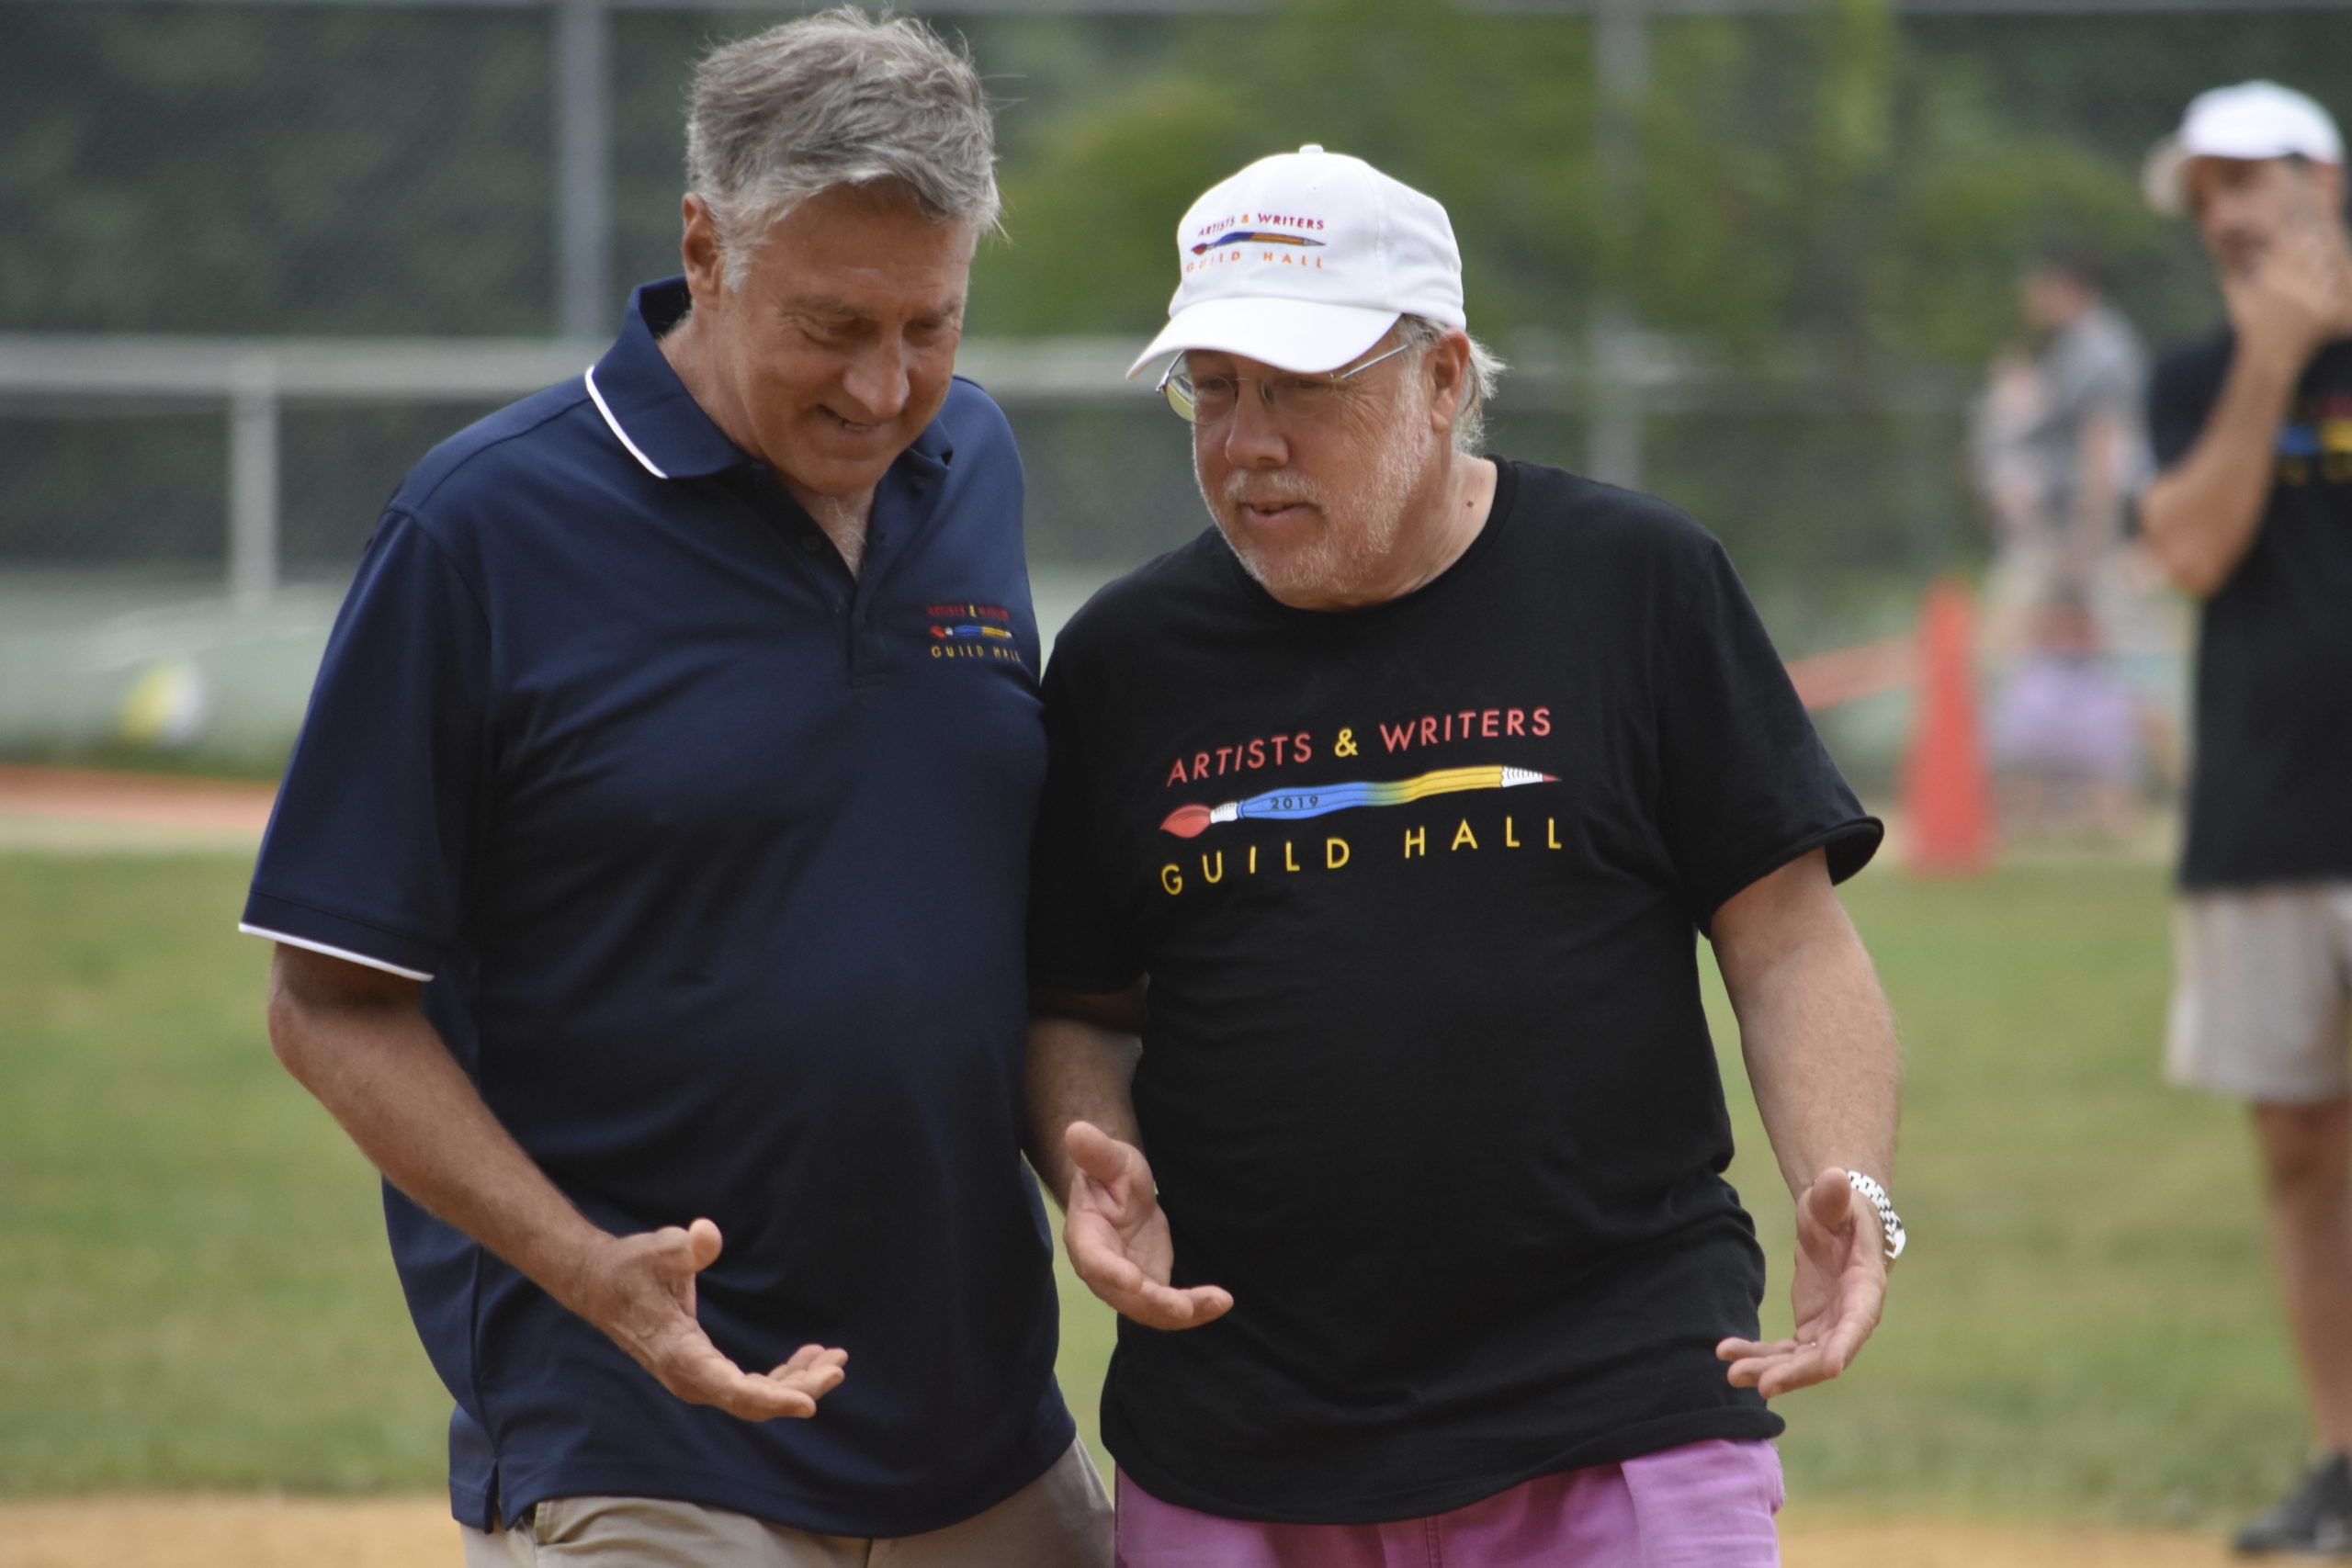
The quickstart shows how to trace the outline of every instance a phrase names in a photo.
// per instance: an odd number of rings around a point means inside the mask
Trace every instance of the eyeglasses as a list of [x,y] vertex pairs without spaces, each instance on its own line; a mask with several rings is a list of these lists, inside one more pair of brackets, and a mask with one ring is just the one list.
[[1408,343],[1344,371],[1319,373],[1286,373],[1267,377],[1193,377],[1186,356],[1178,356],[1157,388],[1178,416],[1195,425],[1214,425],[1232,416],[1238,405],[1241,382],[1256,381],[1269,412],[1291,421],[1311,421],[1328,412],[1339,401],[1343,382],[1412,347]]

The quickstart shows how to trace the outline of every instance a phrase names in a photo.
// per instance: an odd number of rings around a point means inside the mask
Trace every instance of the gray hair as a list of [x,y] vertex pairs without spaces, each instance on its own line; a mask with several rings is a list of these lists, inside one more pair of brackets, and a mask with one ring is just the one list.
[[[1470,348],[1467,386],[1452,430],[1453,445],[1458,452],[1475,456],[1483,450],[1487,436],[1486,403],[1494,395],[1500,375],[1508,367],[1484,344],[1464,331]],[[1404,344],[1420,355],[1457,329],[1426,317],[1409,314],[1401,316],[1396,329]]]
[[983,231],[996,226],[1001,204],[994,175],[993,124],[982,84],[967,50],[949,44],[914,17],[871,17],[855,6],[844,5],[715,49],[696,66],[690,94],[686,164],[687,188],[708,205],[718,233],[729,288],[740,288],[745,266],[770,227],[810,197],[837,186],[897,186],[932,223],[966,222]]

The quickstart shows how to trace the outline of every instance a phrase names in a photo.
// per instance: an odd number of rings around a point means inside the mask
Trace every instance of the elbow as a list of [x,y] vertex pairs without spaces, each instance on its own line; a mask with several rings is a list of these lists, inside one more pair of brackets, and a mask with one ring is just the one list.
[[2204,599],[2219,587],[2222,575],[2203,551],[2197,550],[2165,511],[2160,511],[2152,497],[2142,512],[2142,541],[2147,552],[2175,586],[2193,596]]
[[289,1074],[307,1086],[310,1082],[311,1042],[314,1034],[304,1006],[282,974],[273,974],[266,1010],[266,1031],[274,1055]]
[[2186,593],[2201,600],[2211,596],[2226,580],[2227,572],[2217,563],[2201,556],[2183,550],[2177,543],[2167,546],[2153,538],[2149,541],[2151,552],[2173,584]]

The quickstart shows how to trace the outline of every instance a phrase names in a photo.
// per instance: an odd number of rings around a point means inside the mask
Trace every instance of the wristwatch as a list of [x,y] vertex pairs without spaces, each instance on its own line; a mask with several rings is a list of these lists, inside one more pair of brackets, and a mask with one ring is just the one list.
[[1883,1185],[1872,1178],[1859,1171],[1849,1170],[1846,1177],[1852,1188],[1871,1204],[1881,1224],[1885,1241],[1885,1257],[1890,1264],[1901,1257],[1905,1247],[1907,1239],[1904,1225]]

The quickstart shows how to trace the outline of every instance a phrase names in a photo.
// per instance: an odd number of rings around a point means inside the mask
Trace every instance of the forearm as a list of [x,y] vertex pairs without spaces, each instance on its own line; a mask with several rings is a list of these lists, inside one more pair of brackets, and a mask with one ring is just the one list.
[[274,973],[268,1020],[273,1043],[288,1070],[322,1102],[384,1177],[435,1216],[463,1231],[576,1311],[590,1253],[611,1237],[579,1213],[498,1121],[413,1001],[413,993],[390,988],[365,996],[320,987],[282,959]]
[[2197,595],[2210,595],[2226,581],[2252,544],[2273,479],[2278,438],[2299,371],[2278,355],[2242,352],[2236,355],[2205,430],[2186,458],[2151,485],[2142,506],[2142,524],[2148,548],[2179,586]]
[[1139,1148],[1141,1140],[1129,1089],[1141,1046],[1136,1035],[1098,1020],[1047,1014],[1032,1020],[1027,1057],[1028,1154],[1033,1166],[1057,1201],[1066,1205],[1075,1168],[1066,1145],[1065,1131],[1073,1122],[1087,1121],[1112,1137]]
[[1830,1168],[1861,1172],[1892,1185],[1899,1104],[1899,1055],[1893,1018],[1866,952],[1840,909],[1836,921],[1822,921],[1751,975],[1734,995],[1745,1060],[1757,1104],[1781,1173],[1792,1192],[1801,1192]]

